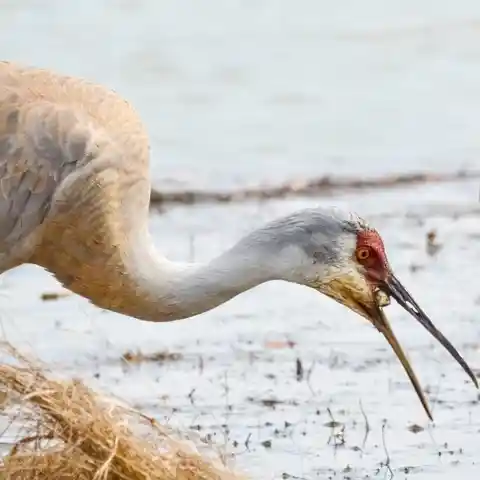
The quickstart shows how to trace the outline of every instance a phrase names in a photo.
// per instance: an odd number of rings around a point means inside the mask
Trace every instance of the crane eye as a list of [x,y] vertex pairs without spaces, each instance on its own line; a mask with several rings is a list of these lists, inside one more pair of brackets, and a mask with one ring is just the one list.
[[365,247],[361,247],[357,249],[356,254],[358,260],[363,262],[369,258],[371,253],[369,248]]

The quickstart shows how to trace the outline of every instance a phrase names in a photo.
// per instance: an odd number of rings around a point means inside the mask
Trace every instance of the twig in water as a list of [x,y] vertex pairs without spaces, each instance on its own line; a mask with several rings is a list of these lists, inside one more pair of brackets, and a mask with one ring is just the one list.
[[[346,442],[345,437],[345,427],[346,426],[335,420],[331,411],[330,408],[327,408],[327,411],[331,419],[331,421],[325,424],[331,428],[331,431],[329,439],[327,443],[329,445],[333,438],[333,442],[334,440],[333,447],[336,449],[338,447],[344,446]],[[335,434],[336,427],[341,427],[339,432]]]
[[313,372],[316,362],[317,361],[313,360],[312,364],[308,370],[307,369],[306,379],[307,385],[309,388],[313,396],[317,395],[316,394],[311,384],[311,376]]
[[224,374],[224,382],[223,386],[225,394],[225,413],[224,428],[224,432],[225,444],[228,443],[230,431],[228,425],[230,413],[232,409],[232,406],[229,401],[229,395],[230,389],[228,381],[228,374],[227,370]]
[[394,474],[391,468],[390,463],[390,458],[385,439],[385,428],[388,422],[384,419],[382,423],[382,442],[384,450],[386,457],[385,463],[383,464],[387,469],[387,471],[391,474],[390,479],[394,478]]
[[365,412],[362,403],[361,399],[359,402],[360,405],[360,409],[365,421],[365,433],[362,444],[362,450],[363,450],[366,444],[367,439],[370,432],[370,426]]
[[199,372],[200,375],[203,374],[204,368],[204,360],[202,355],[200,355],[198,364]]
[[252,435],[253,434],[249,433],[244,443],[245,446],[247,451],[251,451],[249,449],[250,440]]
[[[236,458],[237,457],[244,454],[248,452],[250,452],[249,446],[250,444],[250,439],[252,435],[253,434],[249,433],[245,440],[243,444],[245,447],[246,448],[242,451],[237,451],[235,454]],[[240,445],[239,444],[236,440],[232,442],[234,447],[238,447]]]
[[296,361],[296,379],[298,382],[302,381],[304,376],[304,372],[303,365],[300,358],[297,358]]
[[191,405],[194,405],[195,401],[194,398],[194,394],[196,390],[196,388],[193,388],[189,393],[187,396],[189,398]]

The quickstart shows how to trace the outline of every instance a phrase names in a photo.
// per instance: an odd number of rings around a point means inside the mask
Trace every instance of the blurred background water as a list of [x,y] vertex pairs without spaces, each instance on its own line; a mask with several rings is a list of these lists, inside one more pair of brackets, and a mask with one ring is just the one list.
[[480,144],[477,128],[477,99],[480,79],[480,6],[478,2],[414,1],[387,3],[377,0],[332,2],[307,0],[303,2],[248,0],[109,1],[86,0],[78,3],[48,0],[1,1],[0,36],[3,58],[48,67],[97,80],[117,90],[134,103],[147,124],[153,143],[153,172],[158,182],[166,177],[199,185],[243,183],[325,173],[371,174],[425,168],[437,170],[474,165]]
[[[365,1],[207,0],[134,0],[68,2],[57,0],[0,1],[0,58],[53,69],[104,83],[130,100],[143,118],[151,136],[153,185],[172,189],[180,186],[225,188],[330,174],[368,176],[421,170],[439,172],[479,167],[480,143],[478,128],[480,93],[480,3],[472,1]],[[197,319],[168,325],[151,325],[97,310],[78,297],[43,304],[38,297],[44,291],[58,289],[56,282],[39,269],[27,266],[4,275],[0,306],[5,330],[13,341],[24,344],[62,371],[79,374],[162,417],[166,416],[184,426],[201,423],[204,432],[222,432],[228,423],[227,448],[240,450],[238,464],[259,478],[389,478],[381,430],[384,417],[389,423],[387,447],[397,478],[474,479],[478,473],[477,395],[445,353],[394,306],[390,315],[425,384],[430,386],[437,423],[427,428],[425,417],[401,369],[382,339],[351,313],[303,288],[276,283],[262,286]],[[215,207],[179,208],[162,215],[152,215],[151,228],[159,247],[173,259],[187,260],[193,248],[196,260],[206,260],[252,228],[278,215],[314,204],[332,204],[354,209],[375,221],[386,241],[393,266],[424,307],[472,364],[480,366],[477,274],[480,229],[477,215],[478,183],[469,182],[315,199]],[[183,352],[183,361],[124,371],[119,358],[126,349],[167,350]],[[347,426],[345,446],[332,448],[327,407],[333,409]],[[425,251],[425,234],[435,228],[444,247],[436,258],[430,258]],[[295,381],[294,366],[297,357],[307,365],[321,365],[311,373],[310,383]],[[359,398],[369,419],[373,441],[359,450],[364,431]],[[266,411],[248,398],[281,398],[286,402]],[[296,348],[271,350],[264,347],[270,340],[292,338]],[[407,428],[413,421],[428,429],[414,436]],[[242,442],[254,431],[254,437],[246,453]],[[201,375],[197,368],[199,357],[207,361]],[[297,426],[293,433],[284,425],[287,420]],[[187,396],[195,389],[196,403]],[[273,438],[270,448],[261,443]]]

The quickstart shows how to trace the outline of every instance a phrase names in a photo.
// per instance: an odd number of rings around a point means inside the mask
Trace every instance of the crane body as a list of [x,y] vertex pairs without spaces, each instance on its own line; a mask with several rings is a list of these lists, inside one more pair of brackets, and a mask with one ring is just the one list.
[[245,291],[273,279],[305,285],[341,303],[369,321],[387,340],[400,360],[430,418],[431,414],[417,379],[383,312],[385,297],[394,299],[444,345],[478,387],[476,377],[458,352],[434,325],[393,273],[380,234],[356,214],[332,209],[312,208],[300,210],[268,223],[247,235],[226,251],[204,264],[172,262],[155,248],[148,229],[149,206],[151,186],[149,170],[149,140],[142,122],[131,105],[116,93],[100,85],[50,71],[0,61],[0,273],[26,263],[36,264],[50,272],[68,289],[84,297],[98,307],[146,321],[160,322],[184,319],[212,309]]
[[[82,80],[54,74],[47,70],[24,67],[0,61],[0,272],[27,262],[37,264],[52,272],[65,287],[89,299],[98,306],[119,311],[138,303],[140,286],[127,265],[129,259],[135,262],[136,254],[130,250],[136,242],[150,242],[147,229],[150,188],[148,156],[149,142],[141,121],[127,102],[108,89]],[[142,255],[146,257],[149,249],[145,249]]]

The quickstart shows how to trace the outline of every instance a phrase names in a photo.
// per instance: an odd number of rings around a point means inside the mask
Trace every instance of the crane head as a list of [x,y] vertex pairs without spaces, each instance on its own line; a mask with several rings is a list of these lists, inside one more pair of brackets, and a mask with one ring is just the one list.
[[396,337],[384,312],[383,308],[389,304],[391,297],[422,325],[435,339],[439,341],[456,360],[478,388],[478,382],[473,372],[459,353],[440,331],[435,326],[426,314],[394,274],[387,259],[382,239],[376,230],[368,227],[362,226],[356,234],[355,245],[350,259],[345,266],[345,270],[341,269],[334,277],[317,286],[318,290],[333,298],[365,318],[384,336],[394,351],[404,368],[428,416],[432,421],[432,415],[418,380],[401,346]]
[[269,226],[270,239],[274,238],[283,255],[276,255],[277,264],[282,264],[283,279],[306,285],[328,296],[352,310],[366,319],[385,337],[403,366],[428,416],[432,421],[432,416],[427,402],[418,380],[401,346],[396,337],[382,308],[387,306],[392,298],[399,304],[443,345],[469,376],[478,389],[478,383],[476,377],[460,354],[436,327],[395,275],[388,261],[383,242],[378,232],[357,216],[336,211],[327,211],[320,209],[306,209],[274,223]]

